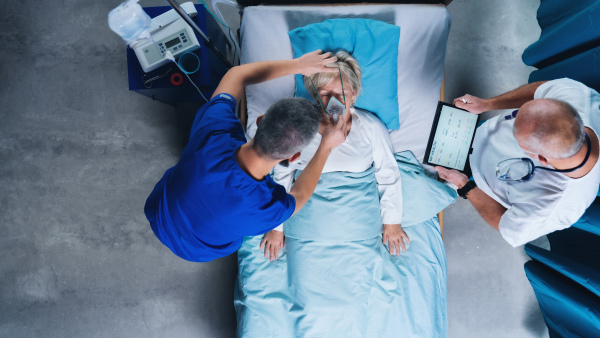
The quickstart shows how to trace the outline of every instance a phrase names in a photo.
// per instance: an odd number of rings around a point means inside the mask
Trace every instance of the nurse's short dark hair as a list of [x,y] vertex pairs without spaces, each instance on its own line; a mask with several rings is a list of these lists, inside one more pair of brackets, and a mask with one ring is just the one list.
[[254,140],[254,145],[259,155],[274,160],[281,160],[286,159],[305,148],[315,136],[318,130],[323,114],[318,106],[307,99],[301,98],[286,98],[278,101],[269,108],[258,125]]

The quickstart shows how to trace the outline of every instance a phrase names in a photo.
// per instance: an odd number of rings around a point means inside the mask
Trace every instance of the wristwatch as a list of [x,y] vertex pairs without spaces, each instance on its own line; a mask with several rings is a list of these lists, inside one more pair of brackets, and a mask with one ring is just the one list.
[[467,200],[467,196],[468,192],[477,187],[476,183],[474,181],[470,180],[463,186],[463,187],[457,190],[458,195],[463,198]]

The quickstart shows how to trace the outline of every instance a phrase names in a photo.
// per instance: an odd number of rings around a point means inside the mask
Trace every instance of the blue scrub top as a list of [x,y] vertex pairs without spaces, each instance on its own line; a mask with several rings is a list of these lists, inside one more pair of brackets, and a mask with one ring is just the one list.
[[295,210],[295,199],[285,191],[284,187],[274,182],[269,174],[261,181],[256,181],[242,170],[236,161],[235,152],[242,145],[246,143],[245,135],[240,123],[234,114],[236,104],[234,98],[228,94],[219,94],[198,110],[190,135],[190,139],[178,163],[173,167],[167,170],[146,201],[145,213],[155,234],[162,243],[178,256],[190,261],[205,262],[231,254],[239,248],[245,236],[254,236],[268,232],[289,218]]

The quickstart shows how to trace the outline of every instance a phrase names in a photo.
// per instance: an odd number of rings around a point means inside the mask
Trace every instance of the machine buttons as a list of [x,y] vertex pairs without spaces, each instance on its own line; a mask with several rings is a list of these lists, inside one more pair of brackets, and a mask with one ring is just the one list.
[[177,47],[182,48],[182,45],[180,45]]
[[185,43],[189,40],[184,39],[183,42]]
[[184,33],[180,33],[180,36],[184,36]]
[[178,48],[179,47],[174,47],[173,50],[177,50]]

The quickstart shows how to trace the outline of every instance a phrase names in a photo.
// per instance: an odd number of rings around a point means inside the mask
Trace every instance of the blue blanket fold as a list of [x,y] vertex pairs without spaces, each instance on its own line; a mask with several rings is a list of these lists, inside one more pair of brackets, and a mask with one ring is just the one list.
[[[351,241],[372,238],[382,233],[382,223],[380,213],[379,198],[373,166],[366,171],[361,173],[337,172],[323,173],[313,194],[305,206],[297,213],[284,223],[284,232],[287,237],[306,240],[339,241]],[[297,171],[296,178],[301,173]]]

